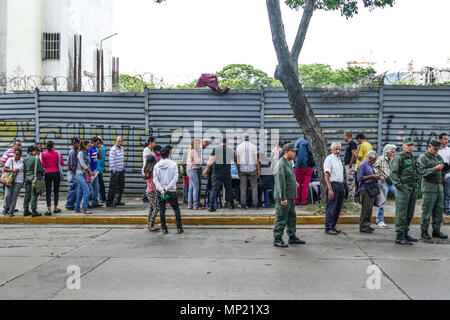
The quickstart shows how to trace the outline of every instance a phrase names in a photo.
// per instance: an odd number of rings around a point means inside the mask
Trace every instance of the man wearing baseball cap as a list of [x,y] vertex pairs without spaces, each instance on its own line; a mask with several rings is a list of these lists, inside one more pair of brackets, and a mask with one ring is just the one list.
[[408,234],[410,224],[413,217],[416,203],[419,178],[420,174],[418,170],[418,164],[412,153],[414,145],[414,143],[411,137],[407,137],[403,140],[402,147],[403,152],[402,152],[395,156],[391,163],[389,176],[397,190],[397,195],[395,199],[396,220],[395,221],[397,237],[395,241],[397,244],[408,245],[412,245],[412,242],[417,242],[417,240]]
[[428,232],[430,222],[430,218],[432,218],[432,236],[441,239],[446,239],[449,237],[440,231],[443,217],[443,184],[445,173],[449,172],[449,165],[446,166],[441,156],[438,154],[441,144],[439,140],[431,140],[428,146],[428,150],[418,158],[419,167],[422,178],[422,196],[423,200],[422,209],[421,238],[427,240],[432,240]]
[[274,170],[275,183],[274,190],[274,197],[276,201],[276,216],[274,229],[273,233],[275,238],[273,246],[285,248],[289,246],[282,239],[285,227],[289,238],[288,244],[305,244],[305,241],[299,239],[296,235],[296,223],[295,202],[295,198],[297,195],[297,185],[294,170],[290,162],[295,158],[297,149],[291,142],[283,146],[284,155],[278,162]]

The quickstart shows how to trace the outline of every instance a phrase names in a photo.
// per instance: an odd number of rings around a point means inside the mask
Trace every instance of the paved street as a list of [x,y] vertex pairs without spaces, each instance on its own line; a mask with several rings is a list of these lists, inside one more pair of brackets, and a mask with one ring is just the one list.
[[[306,245],[282,249],[273,247],[271,227],[207,227],[186,227],[185,234],[179,235],[172,228],[169,235],[148,232],[144,227],[122,226],[5,226],[0,226],[0,299],[450,299],[450,245],[419,242],[413,246],[399,246],[394,243],[394,229],[378,230],[373,234],[360,234],[356,225],[342,225],[343,233],[337,236],[325,235],[321,226],[302,226],[297,233],[307,241]],[[81,273],[80,290],[68,290],[66,283],[68,277],[67,268],[73,265],[78,266]],[[368,289],[367,284],[367,268],[374,263],[382,272],[379,289]],[[418,225],[413,225],[411,235],[418,236]],[[446,225],[442,230],[449,234],[450,228]]]

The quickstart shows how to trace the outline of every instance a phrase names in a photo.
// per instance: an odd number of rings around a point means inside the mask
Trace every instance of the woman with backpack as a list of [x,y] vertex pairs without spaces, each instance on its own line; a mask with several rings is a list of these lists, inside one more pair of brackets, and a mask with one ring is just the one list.
[[61,209],[58,208],[59,193],[59,189],[61,180],[64,176],[61,177],[60,170],[64,165],[63,157],[60,152],[55,150],[53,141],[48,141],[46,147],[46,151],[42,155],[42,164],[45,169],[45,177],[46,195],[47,209],[48,207],[47,215],[52,215],[51,206],[51,194],[52,186],[53,184],[54,206],[53,214],[61,213]]

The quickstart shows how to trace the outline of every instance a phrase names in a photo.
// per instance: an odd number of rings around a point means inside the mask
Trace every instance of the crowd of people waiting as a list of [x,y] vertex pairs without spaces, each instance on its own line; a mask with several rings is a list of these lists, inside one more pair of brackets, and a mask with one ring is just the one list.
[[[226,138],[222,139],[220,145],[214,148],[208,161],[204,161],[204,149],[210,145],[210,140],[193,139],[180,165],[173,161],[171,146],[161,147],[153,136],[148,138],[143,154],[142,177],[147,181],[143,201],[149,203],[148,227],[151,232],[161,229],[168,234],[165,218],[166,207],[172,207],[175,213],[178,233],[183,233],[177,193],[177,184],[180,172],[183,177],[183,198],[189,210],[201,210],[207,207],[210,212],[215,212],[221,200],[220,191],[224,187],[225,208],[258,209],[264,201],[260,201],[262,193],[269,191],[270,202],[275,205],[277,215],[288,207],[284,216],[292,218],[291,205],[307,205],[309,199],[320,199],[320,186],[312,150],[305,136],[294,142],[281,142],[272,150],[270,158],[259,154],[257,146],[246,136],[235,150],[228,147]],[[323,164],[326,183],[326,212],[325,233],[335,235],[340,233],[336,226],[345,196],[351,204],[361,205],[360,232],[371,233],[375,230],[370,224],[373,207],[378,207],[376,225],[380,228],[387,228],[384,218],[384,206],[389,191],[396,199],[396,219],[397,243],[410,244],[418,240],[407,234],[414,211],[419,183],[423,187],[422,238],[431,239],[428,229],[432,217],[433,237],[448,238],[440,230],[443,213],[449,215],[450,191],[450,151],[447,134],[440,134],[439,140],[431,140],[427,151],[417,159],[412,155],[414,141],[409,137],[404,139],[401,153],[396,156],[396,146],[391,144],[384,145],[382,156],[378,156],[362,132],[357,134],[355,142],[350,131],[345,131],[343,138],[347,145],[342,162],[341,155],[341,143],[335,141],[331,146],[331,153]],[[91,208],[102,207],[105,202],[107,207],[123,206],[122,198],[125,182],[123,139],[118,136],[108,154],[110,177],[109,188],[107,197],[103,177],[107,152],[101,137],[95,136],[89,141],[72,138],[72,146],[67,161],[68,194],[65,208],[79,213],[92,214]],[[5,195],[3,214],[13,217],[19,191],[25,185],[24,216],[42,216],[37,210],[37,198],[45,192],[47,208],[46,217],[62,212],[58,206],[60,182],[66,178],[63,171],[64,159],[51,140],[47,142],[45,153],[40,143],[29,146],[26,158],[22,157],[22,141],[16,140],[12,148],[6,150],[0,161],[3,167],[2,181]],[[292,167],[295,180],[293,196],[283,208],[278,205],[286,199],[277,199],[277,191],[285,181],[286,177],[281,177],[279,162],[281,158]],[[275,227],[275,245],[284,246],[281,236],[285,226],[292,229],[287,220]],[[207,180],[204,205],[200,201],[202,177]],[[155,225],[155,219],[160,214],[161,226]],[[292,158],[285,156],[288,151]],[[52,206],[52,188],[53,192],[53,211]]]

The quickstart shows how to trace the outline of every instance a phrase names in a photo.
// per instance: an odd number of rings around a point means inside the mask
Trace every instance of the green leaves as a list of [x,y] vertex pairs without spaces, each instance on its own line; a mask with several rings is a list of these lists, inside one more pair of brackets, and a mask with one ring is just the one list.
[[[353,15],[358,14],[358,11],[361,5],[365,8],[372,10],[376,8],[384,8],[387,6],[393,7],[395,0],[333,0],[315,0],[315,10],[335,11],[339,10],[342,16],[346,17],[347,19],[353,17]],[[292,9],[298,10],[306,5],[307,0],[285,0],[286,5]]]
[[299,77],[302,84],[306,87],[321,87],[330,85],[331,86],[350,86],[355,85],[362,86],[366,86],[369,81],[373,79],[377,71],[373,67],[364,68],[357,66],[351,66],[346,69],[339,69],[333,70],[330,65],[320,64],[299,65]]
[[281,87],[281,83],[277,80],[273,78],[268,76],[265,72],[254,68],[253,66],[245,64],[231,64],[226,66],[220,71],[215,74],[218,78],[220,87],[228,87],[232,89],[260,89],[261,86],[266,87]]

